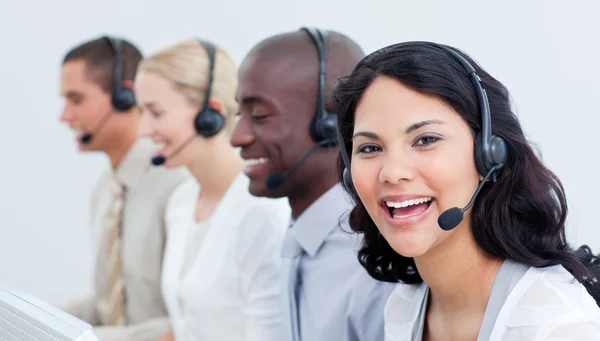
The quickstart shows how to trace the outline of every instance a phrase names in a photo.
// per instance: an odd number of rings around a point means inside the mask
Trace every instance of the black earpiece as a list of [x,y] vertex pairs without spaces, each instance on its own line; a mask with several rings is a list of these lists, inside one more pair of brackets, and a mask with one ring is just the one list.
[[111,46],[114,52],[115,58],[113,83],[113,91],[111,97],[112,106],[119,112],[126,112],[136,105],[135,93],[132,89],[123,85],[123,64],[122,55],[123,53],[121,48],[122,44],[122,40],[114,37],[106,36],[105,38]]
[[209,138],[216,135],[223,129],[225,122],[225,117],[217,110],[211,107],[209,102],[211,98],[215,64],[216,54],[216,48],[212,43],[198,39],[199,42],[207,52],[209,59],[209,67],[208,82],[205,94],[204,102],[200,110],[196,115],[194,121],[194,126],[196,133],[191,136],[168,156],[162,155],[156,155],[151,159],[151,163],[155,166],[159,166],[165,163],[167,159],[176,155],[184,149],[198,134],[205,138]]
[[212,92],[212,88],[214,77],[214,73],[216,54],[216,48],[212,43],[203,40],[199,40],[200,44],[203,46],[207,53],[209,58],[209,77],[203,105],[201,109],[195,118],[195,129],[197,133],[206,138],[212,137],[221,131],[225,123],[225,118],[219,111],[211,107],[209,103]]
[[[122,53],[121,49],[122,41],[123,40],[109,36],[104,36],[103,39],[105,39],[112,49],[114,54],[113,85],[113,90],[111,96],[111,103],[116,112],[127,112],[136,105],[135,93],[132,89],[123,85],[123,68]],[[82,144],[90,144],[95,137],[105,125],[105,124],[114,112],[112,110],[103,117],[93,130],[85,133],[79,139]]]
[[306,31],[313,41],[317,49],[319,57],[319,87],[317,95],[317,109],[310,123],[310,135],[316,144],[311,148],[291,167],[285,172],[279,172],[271,174],[267,179],[266,186],[270,189],[275,189],[282,185],[290,174],[296,170],[307,158],[319,148],[330,148],[336,145],[338,141],[337,132],[337,114],[328,111],[325,104],[327,88],[327,72],[325,63],[327,50],[326,41],[326,34],[318,29],[314,28],[302,27],[300,31]]
[[454,50],[446,46],[433,43],[428,44],[440,48],[450,54],[459,62],[460,62],[467,72],[477,95],[480,109],[480,114],[482,121],[481,131],[477,135],[475,139],[475,162],[479,173],[484,177],[494,168],[495,168],[491,175],[494,183],[498,172],[503,166],[507,159],[508,154],[505,141],[502,138],[492,134],[491,113],[487,94],[481,83],[481,80],[472,66],[467,60]]
[[[337,143],[337,114],[327,110],[326,105],[327,78],[326,77],[326,53],[327,49],[326,42],[326,32],[320,30],[315,28],[310,28],[304,27],[300,30],[306,31],[312,39],[318,50],[319,64],[319,86],[318,91],[317,106],[315,115],[311,121],[310,130],[311,136],[315,143],[321,143],[321,147],[334,147]],[[323,143],[325,141],[330,141],[327,143]]]
[[351,175],[349,169],[346,167],[345,166],[343,173],[343,185],[351,192],[356,193],[356,191],[353,184]]
[[267,179],[266,186],[270,189],[275,189],[282,185],[289,176],[313,153],[319,148],[330,148],[335,146],[338,142],[337,133],[337,114],[327,110],[326,105],[326,34],[318,29],[304,27],[299,30],[306,31],[312,39],[318,50],[319,66],[319,72],[317,106],[315,114],[312,119],[310,125],[310,134],[316,145],[311,148],[290,168],[285,172],[279,172],[271,174]]
[[348,192],[356,194],[355,188],[353,184],[352,177],[350,171],[350,155],[347,151],[346,146],[343,140],[339,125],[337,125],[336,128],[338,143],[340,149],[340,153],[344,166],[342,181],[344,186]]
[[[508,152],[506,144],[502,138],[492,134],[491,114],[487,94],[481,83],[481,80],[472,66],[467,60],[454,50],[446,46],[430,42],[426,44],[442,49],[455,58],[464,67],[468,74],[472,83],[478,98],[482,123],[482,128],[475,138],[474,153],[475,162],[478,172],[486,179],[491,176],[492,181],[495,182],[498,172],[504,165],[508,157]],[[350,155],[347,151],[346,146],[343,140],[338,125],[338,142],[340,146],[340,151],[345,167],[343,174],[343,183],[347,190],[351,192],[356,193],[352,180],[350,169]],[[359,62],[353,72],[357,70],[363,63]],[[364,60],[370,56],[366,56]]]

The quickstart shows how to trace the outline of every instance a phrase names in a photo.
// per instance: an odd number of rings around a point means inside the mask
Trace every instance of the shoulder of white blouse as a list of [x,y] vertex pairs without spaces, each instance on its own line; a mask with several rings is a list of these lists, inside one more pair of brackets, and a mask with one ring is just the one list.
[[384,316],[386,327],[386,329],[394,326],[401,329],[411,327],[416,319],[427,288],[426,283],[416,284],[405,284],[399,283],[389,296],[384,308]]
[[543,268],[530,268],[508,297],[503,310],[507,309],[505,321],[507,328],[530,326],[538,326],[546,328],[561,326],[593,323],[597,324],[600,320],[600,308],[584,286],[579,282],[561,264]]
[[171,193],[167,201],[166,208],[166,217],[182,214],[187,215],[192,211],[194,211],[194,205],[198,196],[199,186],[193,177],[179,184]]

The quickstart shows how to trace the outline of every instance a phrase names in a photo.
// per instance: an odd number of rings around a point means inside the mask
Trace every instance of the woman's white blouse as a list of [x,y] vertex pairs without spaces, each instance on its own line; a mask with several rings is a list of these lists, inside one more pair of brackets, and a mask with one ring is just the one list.
[[209,219],[198,224],[195,220],[195,207],[200,189],[194,178],[182,183],[173,194],[166,209],[167,242],[162,273],[162,291],[176,341],[277,341],[280,334],[280,255],[283,238],[291,213],[287,200],[254,197],[248,191],[249,179],[242,173],[234,181]]
[[[489,341],[514,341],[518,340],[537,341],[596,341],[600,340],[600,308],[582,284],[575,280],[573,276],[560,265],[543,268],[530,268],[512,290],[500,311],[490,337]],[[384,311],[386,341],[421,341],[412,339],[420,307],[426,291],[426,284],[412,285],[399,284],[388,300]]]

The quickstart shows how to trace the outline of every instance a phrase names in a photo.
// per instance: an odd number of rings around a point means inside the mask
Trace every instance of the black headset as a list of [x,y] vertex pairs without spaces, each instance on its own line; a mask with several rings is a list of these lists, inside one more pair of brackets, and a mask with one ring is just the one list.
[[132,89],[123,85],[123,72],[122,49],[121,51],[122,44],[122,40],[111,36],[106,36],[104,37],[113,50],[115,58],[113,82],[113,91],[111,95],[111,102],[113,107],[120,112],[126,112],[136,105],[135,93]]
[[214,77],[214,73],[216,54],[216,46],[210,42],[198,39],[199,42],[207,52],[209,59],[209,71],[208,82],[205,94],[203,105],[195,118],[194,125],[197,133],[206,138],[212,137],[221,131],[225,122],[224,116],[217,110],[211,107],[209,103],[211,96]]
[[304,27],[300,29],[307,32],[312,39],[318,50],[319,62],[319,85],[316,111],[315,115],[311,121],[310,128],[310,132],[312,139],[322,147],[332,147],[336,145],[338,141],[337,134],[337,115],[327,110],[326,105],[326,93],[327,89],[326,80],[326,52],[327,48],[326,41],[327,36],[325,32],[315,28],[310,28]]
[[[502,138],[492,134],[491,114],[488,97],[475,70],[469,62],[457,52],[447,46],[430,42],[424,42],[429,45],[439,48],[443,50],[455,58],[464,67],[468,74],[472,83],[478,98],[482,123],[481,131],[476,136],[474,149],[475,163],[479,173],[485,178],[493,168],[492,181],[496,183],[498,171],[502,168],[508,157],[508,152],[505,141]],[[343,174],[343,185],[350,191],[356,193],[352,180],[350,169],[350,158],[338,127],[338,142],[340,145],[340,151],[345,167]],[[353,73],[362,66],[363,61],[370,59],[368,55],[360,61],[354,69]]]

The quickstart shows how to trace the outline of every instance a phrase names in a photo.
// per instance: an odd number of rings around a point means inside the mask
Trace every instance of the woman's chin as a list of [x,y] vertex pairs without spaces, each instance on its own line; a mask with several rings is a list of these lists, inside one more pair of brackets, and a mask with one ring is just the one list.
[[414,233],[410,234],[406,233],[404,234],[400,233],[392,236],[388,239],[387,237],[388,242],[394,251],[400,255],[404,257],[410,258],[414,258],[419,257],[427,253],[430,249],[432,245],[431,241],[425,236]]
[[187,163],[178,155],[172,158],[167,158],[165,164],[164,162],[164,167],[170,169],[178,168],[179,167],[183,166],[187,166]]

